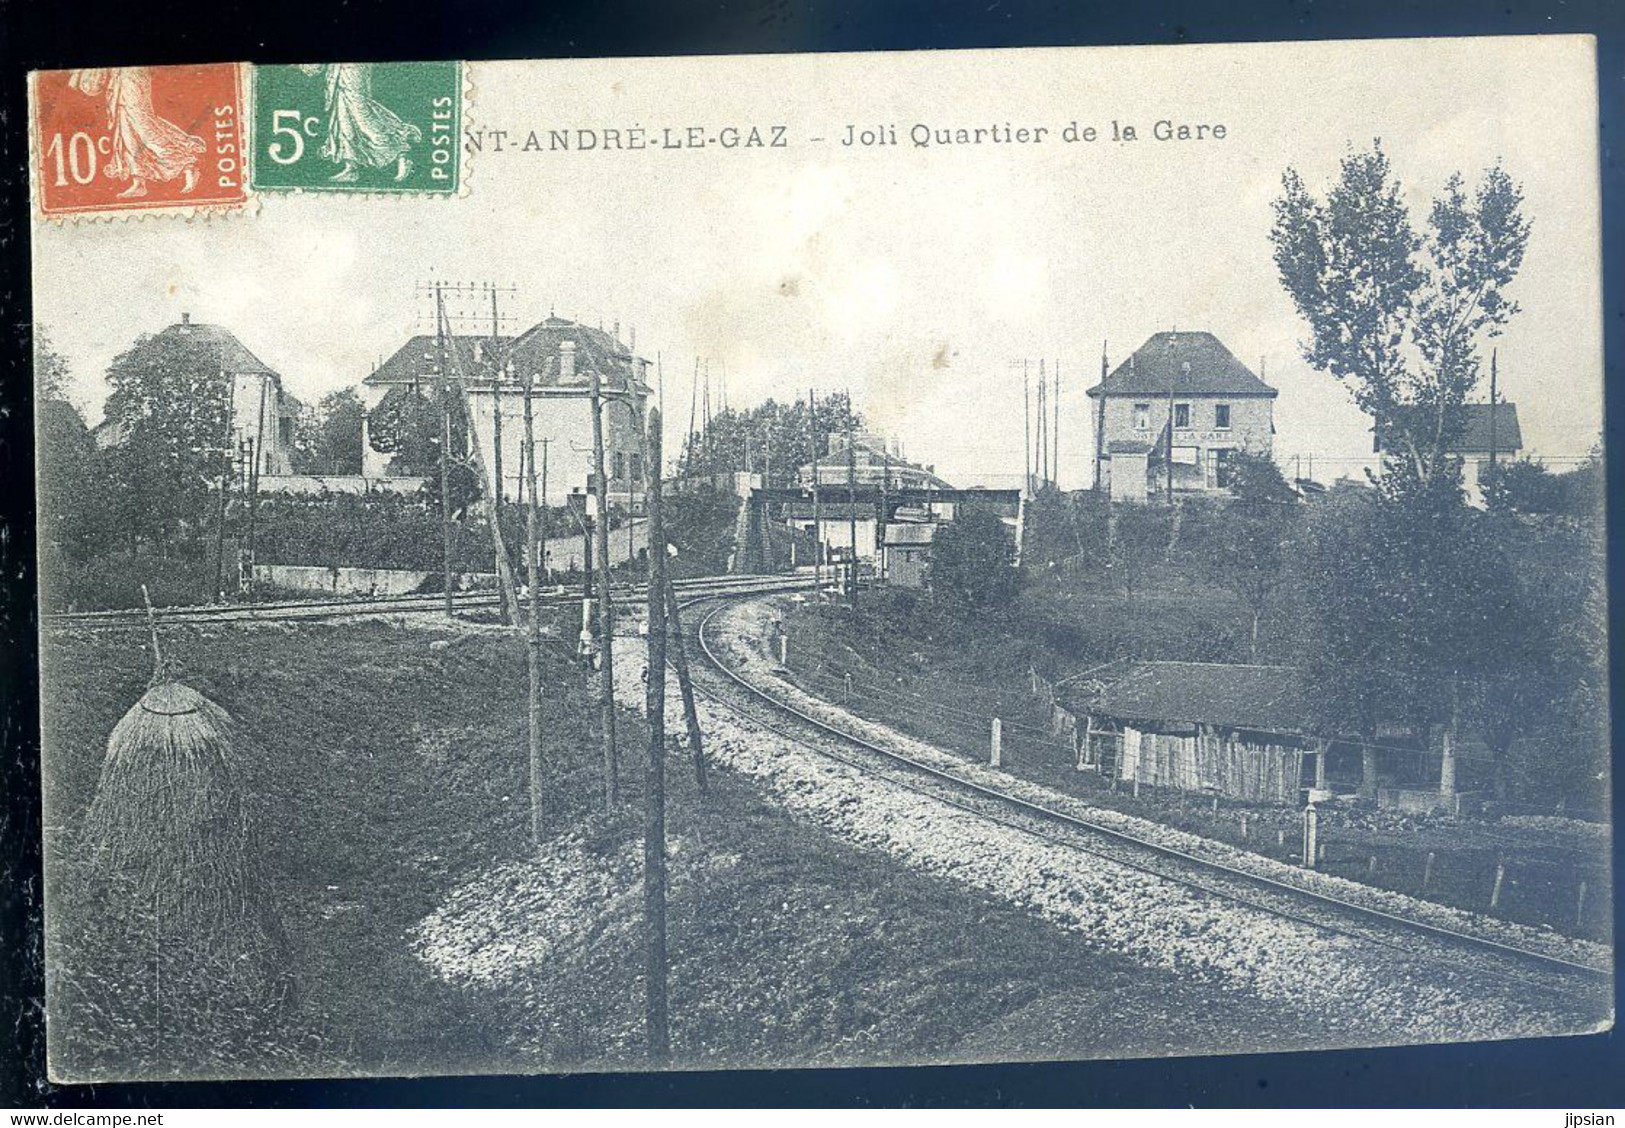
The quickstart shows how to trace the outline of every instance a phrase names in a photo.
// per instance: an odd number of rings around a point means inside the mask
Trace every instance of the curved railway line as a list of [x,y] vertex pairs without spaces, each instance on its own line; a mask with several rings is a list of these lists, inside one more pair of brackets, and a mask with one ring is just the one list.
[[1611,970],[1362,904],[1167,845],[1017,796],[856,735],[782,700],[751,683],[717,654],[712,643],[713,620],[736,600],[755,593],[716,593],[693,596],[689,604],[724,600],[690,628],[715,683],[695,688],[719,705],[806,748],[891,783],[995,823],[1223,899],[1331,934],[1382,947],[1409,959],[1443,965],[1451,973],[1518,984],[1559,997],[1590,996],[1610,985]]
[[[343,599],[181,606],[157,609],[156,618],[165,625],[247,622],[287,622],[318,621],[374,614],[433,614],[443,612],[445,604],[443,593]],[[812,585],[811,579],[779,575],[738,575],[680,580],[674,584],[679,595],[693,599],[724,595],[743,595],[791,590]],[[40,617],[45,627],[120,628],[146,625],[145,611],[139,608],[101,611],[47,613]],[[494,591],[453,593],[453,611],[467,612],[497,609],[500,595]],[[574,586],[543,593],[543,606],[552,607],[575,605],[582,599],[582,588]],[[612,599],[621,604],[640,602],[646,598],[644,585],[612,585]]]

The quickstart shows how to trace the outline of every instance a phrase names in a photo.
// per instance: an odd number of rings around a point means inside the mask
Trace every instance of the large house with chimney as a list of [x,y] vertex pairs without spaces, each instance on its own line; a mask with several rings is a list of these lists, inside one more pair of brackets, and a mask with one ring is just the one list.
[[[242,455],[244,468],[254,464],[264,477],[290,474],[297,418],[303,405],[283,388],[281,376],[252,353],[231,331],[221,326],[191,321],[190,313],[181,313],[181,320],[136,343],[130,354],[138,360],[143,352],[171,355],[173,345],[184,345],[181,354],[194,357],[229,386],[227,393],[230,412],[229,435],[222,436],[230,448]],[[121,419],[106,419],[92,431],[97,445],[104,450],[122,445],[127,436],[127,423]]]
[[489,474],[500,460],[503,498],[521,497],[525,403],[529,397],[539,467],[545,451],[547,463],[546,501],[556,505],[587,486],[592,463],[591,373],[600,377],[608,497],[624,505],[647,486],[641,434],[652,389],[647,382],[649,361],[638,357],[614,334],[551,315],[518,336],[458,335],[446,338],[444,356],[434,335],[414,335],[363,380],[363,477],[388,478],[401,472],[394,452],[376,447],[370,421],[390,397],[417,395],[432,399],[444,368],[465,382],[474,424],[472,437]]
[[1095,485],[1115,500],[1142,501],[1170,490],[1185,493],[1223,490],[1229,487],[1231,462],[1238,450],[1267,455],[1273,450],[1273,405],[1278,393],[1236,357],[1214,334],[1203,331],[1157,332],[1108,374],[1104,360],[1101,382],[1087,390],[1093,413]]

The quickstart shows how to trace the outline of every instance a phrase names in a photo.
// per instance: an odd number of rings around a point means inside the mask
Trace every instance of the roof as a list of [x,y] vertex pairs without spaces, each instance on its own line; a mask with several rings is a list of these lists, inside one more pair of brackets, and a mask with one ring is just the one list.
[[1278,393],[1238,360],[1216,336],[1206,331],[1168,331],[1153,334],[1139,349],[1087,393],[1091,397],[1106,395],[1218,395],[1275,397]]
[[220,326],[184,320],[169,326],[155,335],[154,340],[169,339],[184,339],[218,349],[220,369],[233,374],[266,375],[279,378],[277,373],[246,348],[230,330]]
[[[435,363],[437,340],[435,334],[418,334],[411,337],[393,354],[381,363],[363,382],[369,385],[400,384],[416,384],[432,379],[437,375]],[[486,364],[485,350],[493,343],[490,335],[459,335],[448,339],[458,351],[464,371]],[[513,341],[512,337],[496,337],[496,342],[503,347]]]
[[[1446,447],[1452,454],[1489,454],[1492,448],[1491,437],[1492,405],[1487,403],[1468,403],[1461,406],[1461,434]],[[1522,440],[1516,404],[1501,400],[1493,406],[1495,441],[1492,449],[1499,453],[1514,453],[1522,449]],[[1420,419],[1428,409],[1419,405],[1400,408],[1401,419]],[[1383,428],[1375,428],[1375,451],[1385,450]]]
[[1137,662],[1096,692],[1081,691],[1085,700],[1079,702],[1086,711],[1130,721],[1178,722],[1283,733],[1303,732],[1310,723],[1309,695],[1301,671],[1293,667],[1183,662]]
[[[494,344],[506,363],[510,363],[519,383],[529,374],[537,387],[588,386],[589,373],[596,368],[607,388],[624,388],[631,378],[643,392],[649,390],[634,367],[631,350],[610,333],[551,315],[516,337],[485,334],[458,334],[447,338],[456,349],[464,371],[471,377],[488,377],[490,362],[488,352]],[[416,384],[435,377],[436,335],[420,334],[413,336],[364,379],[367,385]],[[568,340],[576,346],[575,377],[568,385],[560,380],[560,346]]]
[[1113,440],[1108,443],[1108,454],[1114,455],[1119,454],[1129,455],[1148,454],[1153,450],[1152,444],[1146,442],[1134,440]]
[[938,527],[935,523],[892,523],[885,526],[884,545],[892,546],[929,545],[933,540]]

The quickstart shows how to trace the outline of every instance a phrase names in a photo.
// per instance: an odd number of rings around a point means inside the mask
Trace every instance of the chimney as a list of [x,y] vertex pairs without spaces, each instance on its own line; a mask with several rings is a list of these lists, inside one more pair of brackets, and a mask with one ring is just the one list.
[[575,376],[576,343],[572,341],[567,340],[560,342],[560,384],[573,383]]

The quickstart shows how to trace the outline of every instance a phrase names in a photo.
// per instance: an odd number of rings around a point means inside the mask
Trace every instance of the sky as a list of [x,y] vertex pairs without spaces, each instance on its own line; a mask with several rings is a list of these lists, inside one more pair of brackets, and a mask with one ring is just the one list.
[[[1292,166],[1317,190],[1330,185],[1342,156],[1381,137],[1418,224],[1453,171],[1473,182],[1498,161],[1523,188],[1534,231],[1521,273],[1508,292],[1523,308],[1497,342],[1503,397],[1517,404],[1527,453],[1563,467],[1599,441],[1602,411],[1601,285],[1594,56],[1583,36],[1329,43],[478,63],[468,66],[467,126],[479,138],[458,198],[352,198],[329,194],[263,195],[250,213],[206,220],[163,216],[34,226],[35,315],[72,366],[71,396],[98,420],[108,364],[139,336],[190,316],[228,327],[306,402],[358,381],[426,322],[417,284],[435,278],[513,286],[504,306],[521,329],[551,313],[620,331],[664,370],[668,450],[685,425],[696,357],[708,364],[716,400],[725,373],[730,405],[848,388],[871,425],[958,485],[996,482],[1020,475],[1023,445],[1021,359],[1062,364],[1061,484],[1090,484],[1088,387],[1099,379],[1103,347],[1112,367],[1159,329],[1210,330],[1276,388],[1276,460],[1326,481],[1370,463],[1369,424],[1337,382],[1302,361],[1303,325],[1277,279],[1267,235],[1283,171]],[[713,139],[726,127],[784,130],[784,147],[604,150],[603,129],[683,136],[692,125]],[[1043,142],[913,145],[909,131],[1003,126],[1048,129]],[[595,151],[523,151],[528,131],[599,130]],[[1225,126],[1224,139],[1155,141],[1156,121]],[[842,146],[848,129],[896,128],[897,145]],[[1071,122],[1098,130],[1095,142],[1061,140]],[[1138,141],[1112,141],[1112,122],[1135,125]]]

